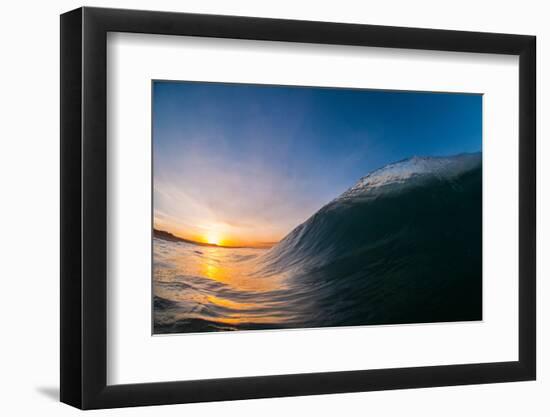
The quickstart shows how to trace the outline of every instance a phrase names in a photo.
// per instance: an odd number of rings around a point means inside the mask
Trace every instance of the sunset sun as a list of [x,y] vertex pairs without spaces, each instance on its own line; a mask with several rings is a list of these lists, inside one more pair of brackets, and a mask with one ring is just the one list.
[[209,244],[220,245],[222,241],[221,237],[218,233],[214,232],[209,232],[205,237],[206,242]]

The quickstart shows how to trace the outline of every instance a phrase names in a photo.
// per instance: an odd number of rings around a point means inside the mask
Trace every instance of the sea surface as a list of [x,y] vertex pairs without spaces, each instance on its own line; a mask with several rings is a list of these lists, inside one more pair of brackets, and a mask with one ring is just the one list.
[[213,247],[155,238],[153,244],[154,334],[220,331],[463,321],[482,320],[482,185],[481,154],[464,154],[448,158],[410,158],[372,172],[340,196],[324,206],[271,249]]

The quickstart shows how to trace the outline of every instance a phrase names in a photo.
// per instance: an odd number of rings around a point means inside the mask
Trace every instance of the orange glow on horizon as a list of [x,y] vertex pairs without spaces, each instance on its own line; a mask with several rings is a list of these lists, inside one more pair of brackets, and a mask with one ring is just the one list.
[[222,245],[223,241],[219,233],[213,231],[207,233],[204,239],[205,243],[212,244],[219,246]]
[[200,244],[205,244],[223,247],[230,247],[269,248],[276,244],[281,238],[281,236],[259,236],[255,234],[247,233],[243,233],[239,230],[235,231],[223,224],[211,224],[192,227],[184,229],[180,225],[168,224],[164,221],[158,221],[156,218],[153,225],[156,230],[167,232],[179,238]]

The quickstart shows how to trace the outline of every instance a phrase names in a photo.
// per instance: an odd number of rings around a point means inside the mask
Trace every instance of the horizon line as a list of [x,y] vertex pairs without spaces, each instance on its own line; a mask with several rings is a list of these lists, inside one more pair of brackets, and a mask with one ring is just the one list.
[[237,249],[241,248],[256,249],[269,249],[281,241],[267,242],[257,242],[257,244],[245,245],[235,245],[219,244],[204,242],[188,238],[182,237],[172,232],[165,230],[158,229],[153,226],[153,237],[156,237],[160,239],[172,241],[180,241],[186,243],[193,244],[199,246],[203,246],[223,248],[228,248]]

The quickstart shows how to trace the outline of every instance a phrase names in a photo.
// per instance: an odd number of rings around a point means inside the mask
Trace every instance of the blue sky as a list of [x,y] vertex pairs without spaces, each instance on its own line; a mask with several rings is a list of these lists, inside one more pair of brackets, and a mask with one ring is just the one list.
[[213,83],[154,81],[153,86],[154,214],[156,227],[163,228],[184,237],[203,240],[205,236],[215,234],[227,243],[241,244],[278,240],[329,201],[340,194],[369,172],[386,164],[412,156],[439,156],[481,151],[482,141],[482,99],[481,95],[324,88],[293,87]]

